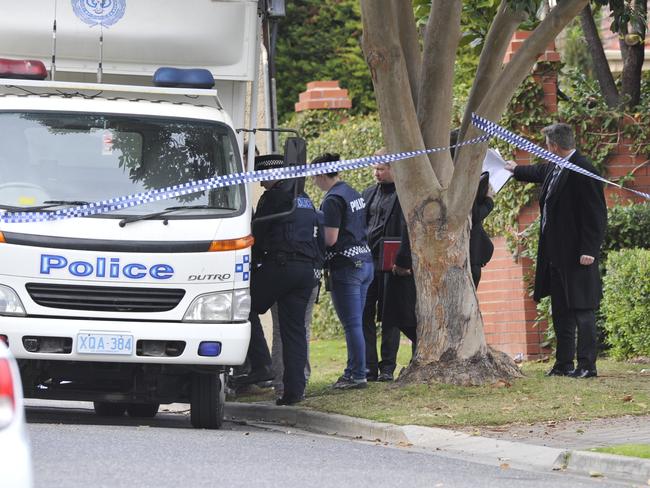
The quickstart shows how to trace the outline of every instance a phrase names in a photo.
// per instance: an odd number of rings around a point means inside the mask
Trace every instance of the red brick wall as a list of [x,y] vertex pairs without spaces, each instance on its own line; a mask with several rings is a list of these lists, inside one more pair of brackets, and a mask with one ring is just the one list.
[[295,105],[295,112],[312,109],[332,109],[351,108],[352,104],[348,94],[348,90],[339,88],[339,81],[315,81],[307,84],[307,90],[299,95],[299,101]]

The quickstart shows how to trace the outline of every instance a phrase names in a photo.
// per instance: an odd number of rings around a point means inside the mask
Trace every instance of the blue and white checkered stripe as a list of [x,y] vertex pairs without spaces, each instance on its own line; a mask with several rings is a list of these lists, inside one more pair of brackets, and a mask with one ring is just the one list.
[[502,127],[492,122],[473,113],[472,116],[472,122],[476,127],[490,135],[495,136],[519,148],[556,164],[563,168],[567,168],[571,170],[582,174],[600,181],[634,193],[650,200],[650,194],[627,188],[590,172],[547,150],[518,135],[513,133]]
[[330,162],[270,169],[259,171],[235,173],[186,183],[165,188],[152,190],[132,195],[113,198],[80,206],[61,209],[49,212],[7,212],[0,215],[0,223],[20,223],[54,221],[78,217],[85,217],[136,206],[154,201],[164,200],[198,192],[245,183],[311,176],[333,172],[358,169],[381,163],[389,163],[421,155],[448,150],[452,147],[457,147],[487,141],[491,137],[485,135],[455,145],[428,149]]

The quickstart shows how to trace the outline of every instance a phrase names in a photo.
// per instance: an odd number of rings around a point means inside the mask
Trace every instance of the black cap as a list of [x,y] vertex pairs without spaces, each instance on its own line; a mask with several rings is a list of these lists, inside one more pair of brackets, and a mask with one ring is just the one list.
[[284,167],[284,160],[282,155],[276,154],[267,154],[269,155],[256,156],[254,160],[254,165],[255,171],[265,170],[269,169],[280,168]]

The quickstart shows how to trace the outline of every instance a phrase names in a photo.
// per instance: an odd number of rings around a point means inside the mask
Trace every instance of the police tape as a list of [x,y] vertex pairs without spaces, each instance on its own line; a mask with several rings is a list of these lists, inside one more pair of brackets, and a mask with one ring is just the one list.
[[563,168],[571,170],[595,179],[602,182],[636,194],[650,200],[650,194],[624,187],[621,185],[608,180],[596,174],[592,173],[545,149],[518,135],[513,133],[502,127],[492,122],[473,113],[472,116],[472,123],[479,129],[488,134],[499,138],[519,148],[556,164]]
[[495,136],[517,147],[563,167],[636,194],[650,200],[650,194],[645,193],[624,187],[583,169],[492,122],[472,113],[472,123],[487,134],[472,139],[448,146],[345,160],[292,166],[258,171],[234,173],[143,192],[136,194],[113,198],[87,204],[50,211],[10,211],[0,214],[0,223],[28,223],[54,221],[72,218],[93,216],[157,201],[162,201],[190,194],[241,184],[263,181],[297,178],[334,172],[358,169],[381,163],[390,163],[419,156],[486,141]]
[[449,150],[453,147],[459,147],[489,140],[490,136],[485,135],[453,145],[429,149],[411,151],[346,160],[293,166],[248,172],[242,172],[219,176],[139,193],[51,211],[9,211],[0,215],[0,223],[30,223],[63,220],[71,218],[92,216],[136,206],[155,201],[161,201],[194,193],[241,184],[263,181],[288,179],[362,168],[381,163],[389,163],[431,153]]

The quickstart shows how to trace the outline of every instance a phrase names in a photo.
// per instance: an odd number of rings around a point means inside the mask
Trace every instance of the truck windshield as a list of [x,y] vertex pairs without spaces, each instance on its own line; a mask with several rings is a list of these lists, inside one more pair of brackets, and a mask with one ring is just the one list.
[[[140,116],[37,112],[29,113],[15,113],[1,112],[0,117],[0,208],[8,210],[38,208],[56,209],[54,201],[63,205],[104,200],[241,171],[234,133],[224,124],[208,121]],[[114,217],[155,213],[169,207],[192,207],[187,210],[170,214],[168,218],[214,217],[237,212],[241,208],[244,194],[242,184],[229,187],[195,193],[110,212]]]

